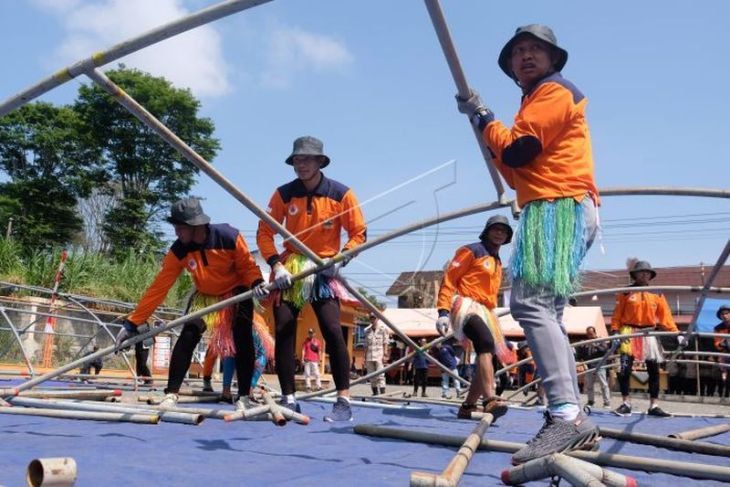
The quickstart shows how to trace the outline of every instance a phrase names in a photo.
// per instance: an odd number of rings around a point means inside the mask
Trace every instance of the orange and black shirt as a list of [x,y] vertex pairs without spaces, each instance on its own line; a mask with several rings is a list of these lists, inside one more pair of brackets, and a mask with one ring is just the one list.
[[502,266],[498,255],[492,255],[482,242],[477,242],[459,248],[447,266],[439,291],[437,303],[437,309],[450,310],[454,293],[473,299],[491,310],[497,306],[497,298],[502,278]]
[[663,295],[644,291],[634,291],[618,295],[611,321],[611,331],[619,331],[622,326],[628,325],[639,328],[651,328],[658,327],[666,331],[674,332],[679,331],[673,319],[669,305]]
[[199,293],[216,296],[222,296],[240,287],[251,288],[263,281],[261,272],[250,253],[242,235],[233,227],[227,224],[209,224],[207,241],[202,244],[184,244],[176,240],[163,259],[161,269],[142,297],[136,308],[127,319],[138,325],[144,323],[164,300],[167,294],[181,273],[185,270],[190,273],[196,289]]
[[497,120],[491,122],[484,128],[483,137],[494,156],[494,163],[511,188],[515,190],[519,206],[523,206],[531,201],[572,197],[579,201],[588,193],[598,205],[598,192],[594,179],[594,172],[590,133],[586,119],[587,98],[569,81],[563,78],[560,73],[553,73],[539,82],[523,97],[520,109],[515,118],[513,126],[510,130]]
[[[366,227],[360,206],[352,190],[348,187],[334,180],[326,178],[322,173],[321,181],[313,191],[309,192],[301,180],[296,179],[278,188],[271,197],[267,211],[279,223],[285,222],[285,228],[294,235],[305,245],[320,257],[331,257],[340,252],[341,231],[344,227],[349,239],[341,250],[350,250],[366,241]],[[283,257],[277,251],[274,241],[275,230],[260,220],[257,233],[257,244],[264,258],[272,266]],[[300,253],[291,243],[284,241],[285,254]]]

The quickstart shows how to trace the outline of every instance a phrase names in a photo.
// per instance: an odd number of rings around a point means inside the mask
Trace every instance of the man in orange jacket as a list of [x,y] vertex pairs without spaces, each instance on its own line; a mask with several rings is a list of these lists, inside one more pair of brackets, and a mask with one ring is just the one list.
[[[122,323],[122,328],[116,338],[116,348],[121,348],[125,340],[140,333],[148,332],[147,320],[162,302],[181,273],[186,270],[191,276],[196,289],[185,312],[188,313],[253,288],[255,298],[260,299],[269,294],[260,272],[240,232],[227,224],[211,224],[198,199],[193,197],[183,199],[172,205],[169,221],[174,227],[177,238],[163,259],[160,270],[133,312]],[[166,395],[160,405],[164,409],[176,406],[180,387],[192,361],[193,353],[207,327],[211,330],[211,343],[222,357],[235,356],[240,398],[237,408],[244,407],[254,371],[255,359],[252,325],[253,301],[246,300],[185,324],[172,351]]]
[[[274,243],[274,229],[261,220],[258,227],[257,242],[262,255],[271,267],[273,280],[280,291],[272,293],[276,348],[275,355],[277,372],[282,391],[282,405],[298,411],[300,407],[295,400],[295,342],[298,313],[306,303],[310,303],[316,315],[330,358],[331,369],[338,396],[331,415],[324,416],[326,421],[352,421],[349,393],[349,377],[350,361],[340,322],[340,299],[353,299],[335,276],[341,266],[335,265],[327,270],[292,283],[292,275],[316,266],[290,242],[284,241],[284,252],[280,254]],[[322,141],[310,136],[295,139],[292,152],[285,162],[293,167],[298,178],[276,189],[270,200],[268,210],[272,218],[281,223],[305,245],[321,258],[329,258],[364,243],[366,239],[366,226],[357,199],[350,188],[325,176],[321,170],[330,163],[329,157],[324,154]],[[349,239],[340,250],[340,234],[344,227]]]
[[449,263],[440,286],[437,303],[439,317],[436,323],[437,331],[444,337],[452,327],[457,340],[470,339],[477,355],[475,373],[465,400],[457,414],[461,419],[471,419],[471,413],[477,411],[477,401],[482,398],[482,411],[490,413],[497,419],[507,412],[507,404],[495,395],[495,382],[492,356],[497,353],[502,363],[508,364],[514,361],[501,332],[498,319],[492,311],[497,305],[497,298],[502,278],[502,266],[499,254],[500,246],[511,242],[512,230],[506,217],[497,214],[489,218],[477,242],[459,248]]
[[[640,290],[641,287],[648,286],[650,281],[656,277],[656,273],[647,261],[637,261],[628,272],[633,282],[631,287],[638,287],[636,291],[618,294],[611,322],[611,333],[630,334],[657,328],[672,332],[678,331],[667,302],[663,295]],[[671,416],[658,406],[659,380],[659,364],[664,361],[663,350],[657,337],[650,337],[636,337],[623,340],[619,348],[620,354],[620,368],[618,376],[623,402],[613,413],[622,416],[630,415],[632,411],[629,395],[629,383],[634,361],[643,361],[647,367],[650,404],[647,414],[658,417],[666,417]],[[678,335],[679,346],[683,346],[687,343],[684,336]]]
[[457,98],[459,110],[468,115],[472,123],[481,133],[492,154],[496,168],[514,190],[522,211],[511,261],[512,287],[510,302],[511,313],[523,329],[540,373],[548,400],[544,426],[528,445],[513,455],[512,462],[518,464],[557,452],[567,451],[593,444],[598,436],[598,429],[581,410],[575,362],[566,332],[561,322],[567,297],[575,291],[580,265],[596,234],[599,198],[595,183],[590,136],[585,114],[587,99],[577,87],[560,74],[568,59],[568,52],[559,46],[553,30],[543,25],[533,24],[518,28],[499,53],[498,66],[520,87],[522,94],[521,105],[511,129],[499,122],[474,91],[468,99]]

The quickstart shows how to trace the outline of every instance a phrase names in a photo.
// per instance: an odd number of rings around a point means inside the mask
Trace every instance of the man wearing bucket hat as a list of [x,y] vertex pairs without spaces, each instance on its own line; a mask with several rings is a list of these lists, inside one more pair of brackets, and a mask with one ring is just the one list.
[[[174,203],[168,220],[174,227],[177,238],[163,259],[160,270],[134,310],[122,323],[122,328],[116,338],[116,348],[122,348],[124,341],[133,336],[148,331],[147,320],[162,302],[181,273],[185,270],[190,274],[196,289],[188,303],[186,314],[253,288],[255,298],[262,299],[268,292],[260,271],[239,231],[227,224],[211,224],[198,199],[190,197]],[[194,351],[207,327],[211,333],[210,344],[221,357],[235,356],[241,402],[236,407],[242,407],[249,392],[242,384],[251,384],[255,358],[252,326],[253,304],[251,300],[246,300],[186,323],[183,327],[171,355],[167,388],[161,407],[174,407],[177,403],[179,390],[190,365]]]
[[500,246],[510,242],[513,233],[506,216],[496,215],[489,218],[477,242],[459,248],[447,266],[439,291],[437,303],[439,317],[436,323],[437,331],[444,337],[452,329],[456,338],[461,341],[469,339],[477,355],[475,373],[465,400],[458,412],[458,418],[471,420],[471,412],[477,412],[477,401],[482,398],[482,411],[490,413],[497,419],[506,413],[507,405],[496,395],[493,362],[493,355],[497,355],[501,363],[506,365],[515,362],[502,334],[498,319],[492,311],[497,305],[497,297],[501,283],[502,267],[499,252]]
[[[282,391],[282,405],[296,410],[300,407],[295,401],[295,341],[298,314],[305,304],[310,303],[316,315],[330,358],[331,369],[338,396],[331,415],[324,416],[326,421],[352,421],[349,397],[349,377],[350,361],[340,322],[340,300],[353,300],[336,277],[340,266],[336,265],[325,271],[292,283],[292,275],[316,266],[290,242],[284,241],[284,252],[279,254],[274,242],[274,229],[261,220],[258,227],[257,243],[262,255],[271,267],[273,279],[279,290],[272,293],[273,311],[276,327],[276,368]],[[297,178],[277,189],[270,199],[268,211],[272,218],[281,223],[305,245],[321,258],[332,258],[340,252],[355,248],[366,241],[366,227],[357,199],[350,188],[325,176],[320,170],[330,164],[330,158],[324,154],[322,141],[314,137],[304,136],[294,140],[292,153],[285,162],[294,168]],[[341,249],[340,229],[347,231],[348,240]]]
[[[659,328],[665,331],[677,332],[678,329],[673,319],[668,303],[663,295],[637,289],[636,291],[618,294],[611,322],[611,331],[622,335],[635,333]],[[664,361],[663,350],[658,339],[652,335],[647,337],[635,337],[623,340],[619,346],[620,366],[618,377],[623,403],[613,412],[620,416],[630,415],[632,411],[629,395],[629,384],[634,361],[643,361],[647,367],[650,404],[647,414],[658,417],[666,417],[671,416],[658,406],[659,382],[659,364]],[[632,281],[631,287],[641,288],[649,285],[650,281],[657,276],[648,261],[637,261],[630,266],[629,274]],[[679,334],[678,339],[681,348],[686,344],[686,338]]]
[[511,313],[523,329],[541,375],[548,400],[544,426],[534,439],[512,457],[512,463],[518,464],[549,454],[583,447],[595,443],[599,430],[581,410],[574,357],[561,320],[567,298],[576,290],[580,265],[596,234],[599,199],[594,175],[590,136],[585,114],[587,99],[574,84],[562,77],[561,72],[568,59],[568,52],[559,46],[554,32],[548,26],[532,24],[518,28],[499,53],[498,65],[522,90],[522,102],[511,129],[499,122],[474,91],[468,99],[457,98],[459,110],[468,115],[472,123],[481,133],[492,154],[495,166],[515,193],[522,212],[513,248],[511,263],[512,290],[510,297]]

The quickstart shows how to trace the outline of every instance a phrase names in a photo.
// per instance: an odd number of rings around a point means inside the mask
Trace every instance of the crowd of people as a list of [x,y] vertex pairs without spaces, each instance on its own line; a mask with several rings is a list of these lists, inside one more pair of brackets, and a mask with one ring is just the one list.
[[[436,331],[449,339],[436,348],[437,358],[453,374],[460,370],[456,343],[469,347],[467,369],[472,386],[464,393],[458,381],[452,383],[456,394],[465,396],[457,415],[469,419],[473,412],[489,412],[496,419],[508,412],[499,392],[506,384],[495,379],[495,367],[513,363],[519,355],[532,357],[533,365],[519,368],[521,381],[541,377],[540,396],[546,407],[543,427],[511,459],[515,465],[553,453],[595,446],[599,430],[582,409],[576,362],[562,319],[569,296],[577,290],[579,268],[597,233],[600,199],[595,180],[590,134],[586,118],[587,97],[560,73],[569,57],[550,28],[539,24],[520,26],[502,48],[496,64],[519,88],[520,106],[511,128],[500,122],[475,90],[457,100],[458,110],[467,115],[491,152],[493,164],[514,192],[521,216],[515,230],[501,214],[490,218],[475,242],[459,247],[448,264],[438,293]],[[191,275],[196,289],[187,306],[186,314],[247,291],[271,309],[274,322],[274,358],[284,406],[300,412],[295,393],[297,319],[304,305],[311,304],[326,346],[337,398],[325,421],[352,421],[350,394],[351,361],[341,328],[340,303],[351,299],[337,275],[357,247],[366,241],[366,228],[360,205],[351,188],[325,176],[322,170],[331,163],[320,140],[307,136],[295,139],[291,154],[283,161],[293,168],[297,178],[276,188],[267,205],[270,220],[260,220],[255,242],[270,270],[270,282],[266,284],[242,234],[228,224],[212,224],[196,198],[187,198],[173,205],[169,219],[178,237],[163,260],[160,272],[124,323],[117,339],[118,347],[140,331],[184,269]],[[617,414],[631,414],[629,379],[635,363],[644,363],[649,375],[650,415],[667,416],[657,404],[662,347],[656,337],[620,337],[646,329],[677,330],[663,296],[642,290],[656,274],[647,262],[638,262],[629,272],[635,291],[619,294],[611,326],[622,362],[618,377],[622,398]],[[173,407],[199,341],[208,332],[211,352],[235,365],[239,387],[238,408],[250,405],[251,384],[255,381],[256,359],[252,300],[247,299],[185,324],[173,349],[163,407]],[[494,312],[504,271],[511,275],[510,311],[525,333],[526,347],[509,346]],[[366,369],[371,373],[383,368],[389,338],[373,315],[366,333]],[[302,350],[307,390],[322,388],[318,369],[323,348],[311,328]],[[292,239],[284,239],[282,250],[275,244],[273,219],[321,259],[332,259],[328,268],[301,278],[297,276],[318,266]],[[414,394],[425,396],[429,364],[424,351],[419,349],[412,360]],[[604,405],[610,404],[603,367],[599,364],[589,371],[589,403],[594,401],[593,385],[598,378]],[[597,359],[611,349],[596,345],[580,350],[580,359]],[[512,241],[513,252],[509,266],[503,269],[500,247]],[[385,393],[385,380],[379,373],[370,382],[374,396]],[[441,397],[450,398],[451,374],[443,373]],[[730,327],[730,309],[719,310],[722,331]],[[730,342],[721,340],[713,344],[718,350],[730,351]],[[347,241],[341,246],[341,230],[347,233]],[[686,345],[679,335],[679,347]]]

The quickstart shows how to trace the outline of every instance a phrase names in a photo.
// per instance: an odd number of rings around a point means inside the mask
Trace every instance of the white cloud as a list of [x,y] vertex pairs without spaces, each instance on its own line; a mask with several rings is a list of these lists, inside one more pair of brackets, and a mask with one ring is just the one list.
[[[66,35],[58,44],[50,63],[50,69],[56,69],[88,57],[95,52],[107,49],[115,44],[129,39],[158,26],[177,19],[190,13],[181,6],[182,0],[104,0],[100,1],[78,0],[33,0],[36,6],[59,18]],[[148,47],[106,66],[106,68],[114,67],[119,62],[168,79],[177,87],[188,88],[198,97],[214,97],[230,93],[229,69],[223,57],[220,34],[209,24]]]
[[280,28],[272,31],[269,37],[269,43],[266,61],[267,66],[262,77],[263,84],[267,86],[281,88],[288,86],[295,75],[309,70],[322,71],[337,71],[353,62],[353,56],[342,42],[329,37],[304,31],[298,28]]

